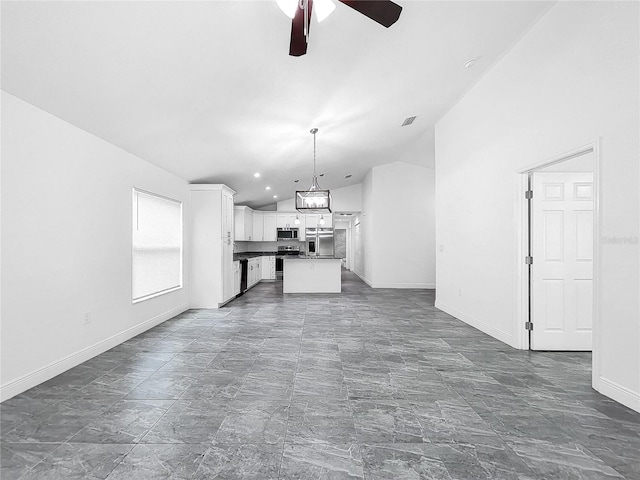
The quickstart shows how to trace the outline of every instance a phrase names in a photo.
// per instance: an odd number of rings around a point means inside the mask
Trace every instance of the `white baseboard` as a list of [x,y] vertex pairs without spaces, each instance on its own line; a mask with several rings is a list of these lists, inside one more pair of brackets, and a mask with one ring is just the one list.
[[402,289],[434,289],[436,288],[434,283],[375,283],[371,286],[374,288],[379,288]]
[[362,274],[354,270],[352,271],[363,281],[368,285],[373,288],[380,288],[403,289],[435,289],[436,287],[435,283],[374,283],[368,279]]
[[362,274],[354,270],[353,272],[364,282],[368,285],[373,288],[372,282],[371,282]]
[[518,348],[517,340],[513,335],[496,328],[477,318],[456,309],[440,301],[436,300],[434,306],[439,309],[451,315],[477,329],[514,348]]
[[599,378],[599,392],[617,402],[622,404],[640,413],[640,393],[631,390],[601,376]]
[[37,370],[12,381],[0,387],[0,402],[4,401],[46,381],[132,338],[189,309],[189,305],[185,304],[162,313],[128,329],[105,339],[91,346],[74,353]]

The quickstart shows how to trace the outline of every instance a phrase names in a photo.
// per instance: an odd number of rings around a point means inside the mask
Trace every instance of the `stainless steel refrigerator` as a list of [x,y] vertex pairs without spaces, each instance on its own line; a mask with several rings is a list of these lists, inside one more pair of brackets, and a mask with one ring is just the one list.
[[307,228],[305,231],[305,238],[307,246],[307,250],[306,252],[307,256],[328,257],[334,257],[334,245],[333,228]]

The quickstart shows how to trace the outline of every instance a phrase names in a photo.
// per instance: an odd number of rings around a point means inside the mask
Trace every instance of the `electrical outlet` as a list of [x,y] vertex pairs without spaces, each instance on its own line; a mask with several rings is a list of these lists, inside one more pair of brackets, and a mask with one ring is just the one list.
[[439,251],[442,252],[444,251],[444,247],[443,245],[439,245]]
[[84,323],[85,325],[89,325],[91,322],[91,317],[90,312],[86,312],[85,314],[84,312]]
[[462,294],[462,289],[459,289],[458,292],[458,294],[461,298]]

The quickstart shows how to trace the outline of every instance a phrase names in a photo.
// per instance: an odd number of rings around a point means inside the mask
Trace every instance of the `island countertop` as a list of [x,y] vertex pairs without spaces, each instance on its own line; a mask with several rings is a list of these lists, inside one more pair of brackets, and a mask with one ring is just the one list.
[[300,255],[296,256],[286,256],[282,257],[288,260],[336,260],[341,261],[341,259],[340,258],[336,258],[332,256],[317,256],[309,255],[311,256],[303,255]]

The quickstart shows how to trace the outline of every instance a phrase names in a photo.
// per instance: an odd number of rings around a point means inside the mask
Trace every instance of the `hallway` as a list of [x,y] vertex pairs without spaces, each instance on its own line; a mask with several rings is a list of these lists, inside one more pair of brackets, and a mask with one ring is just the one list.
[[49,381],[1,404],[2,480],[23,479],[227,479],[432,479],[569,479],[640,478],[640,415],[591,390],[590,353],[536,353],[515,350],[434,308],[433,290],[373,290],[349,272],[343,272],[342,295],[282,295],[280,283],[262,283],[221,310],[190,310]]

